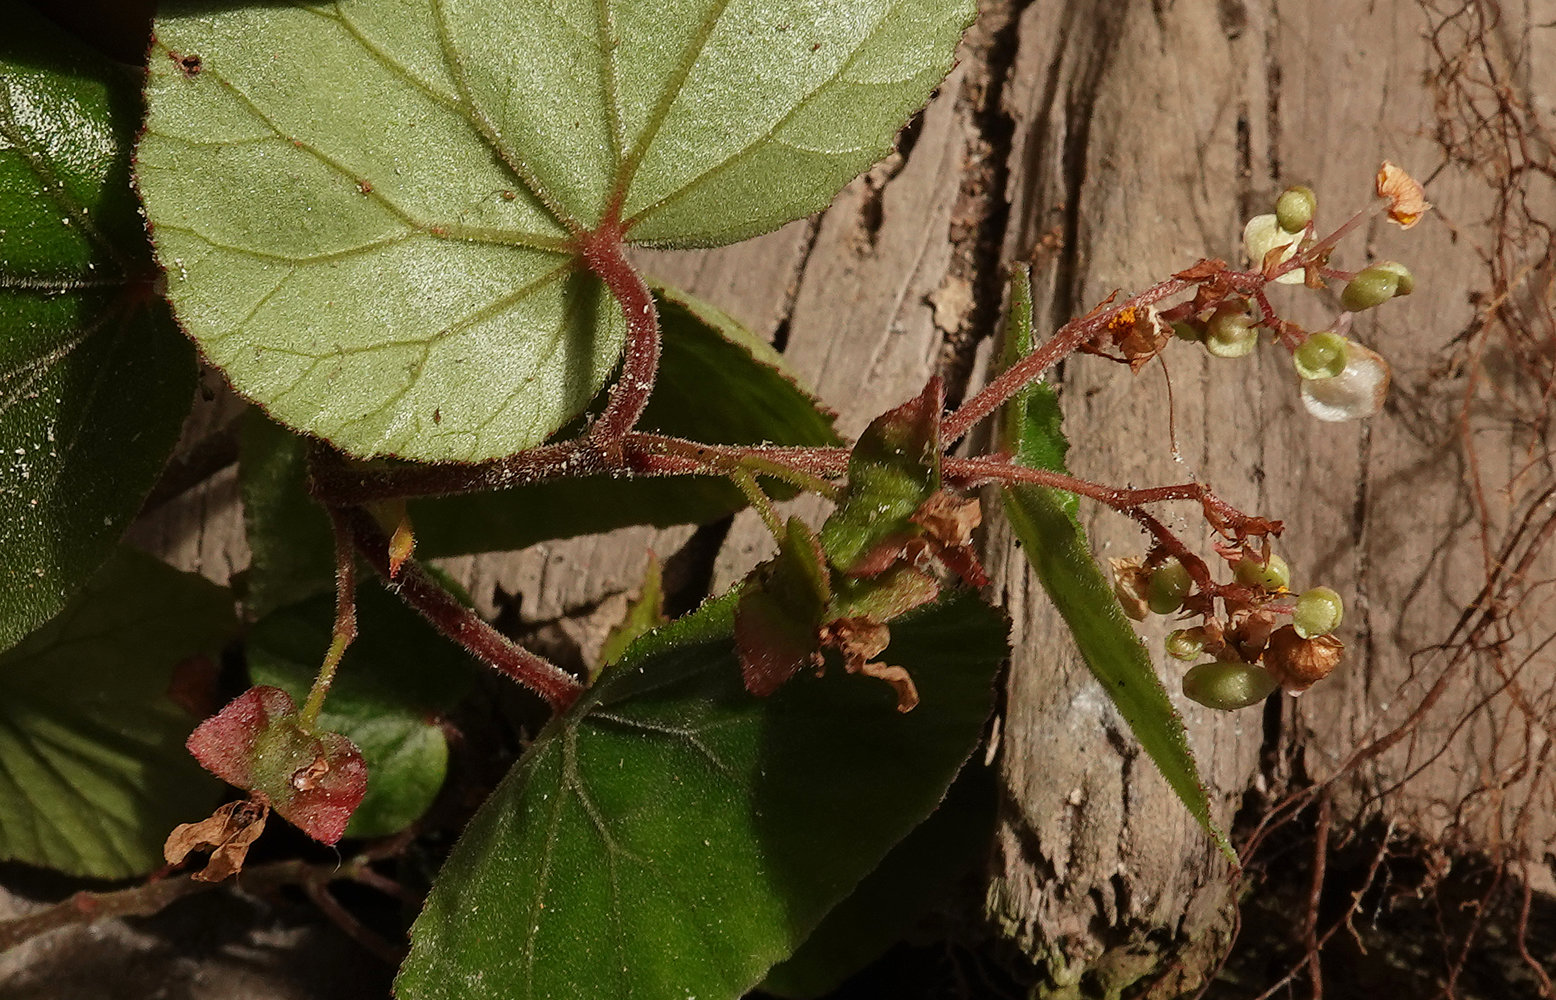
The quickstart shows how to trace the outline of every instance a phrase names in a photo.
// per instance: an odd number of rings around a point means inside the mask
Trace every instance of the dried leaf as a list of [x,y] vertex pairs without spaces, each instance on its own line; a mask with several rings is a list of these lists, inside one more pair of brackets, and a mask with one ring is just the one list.
[[245,799],[224,804],[209,817],[196,823],[180,824],[170,833],[163,847],[164,857],[170,865],[181,865],[190,853],[210,849],[211,854],[204,869],[191,875],[194,879],[207,882],[219,882],[241,871],[248,849],[262,833],[270,811],[268,803],[259,799]]
[[911,521],[924,529],[934,551],[944,564],[970,586],[983,587],[989,582],[972,543],[972,534],[981,522],[981,508],[978,499],[963,497],[948,491],[939,491],[931,496],[911,517]]
[[908,672],[902,667],[883,663],[873,662],[872,658],[884,651],[890,643],[890,631],[887,625],[869,618],[853,617],[834,620],[822,628],[822,640],[825,645],[838,649],[843,654],[845,670],[882,680],[891,685],[897,694],[899,712],[910,712],[920,702],[917,690]]

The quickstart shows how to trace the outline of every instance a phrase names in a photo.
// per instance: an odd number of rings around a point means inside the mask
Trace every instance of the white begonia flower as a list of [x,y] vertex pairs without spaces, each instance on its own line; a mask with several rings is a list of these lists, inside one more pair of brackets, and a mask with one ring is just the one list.
[[[1287,247],[1280,257],[1281,263],[1296,256],[1302,233],[1289,233],[1281,228],[1274,213],[1252,217],[1245,227],[1243,235],[1244,248],[1253,268],[1262,268],[1266,256],[1278,247]],[[1305,274],[1301,268],[1282,275],[1274,280],[1279,283],[1290,284],[1303,283]]]
[[1390,381],[1390,367],[1383,357],[1352,340],[1347,345],[1347,363],[1340,373],[1330,378],[1301,381],[1301,398],[1308,412],[1319,420],[1337,422],[1366,418],[1377,413],[1382,407]]

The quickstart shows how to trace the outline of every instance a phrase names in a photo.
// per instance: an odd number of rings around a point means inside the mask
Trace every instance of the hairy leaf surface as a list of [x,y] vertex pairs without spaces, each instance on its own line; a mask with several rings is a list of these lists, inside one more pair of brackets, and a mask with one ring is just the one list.
[[195,392],[193,352],[152,290],[154,271],[129,177],[129,153],[140,114],[130,73],[87,51],[18,2],[0,0],[0,167],[0,650],[56,614],[107,557],[154,482],[175,441]]
[[923,695],[922,705],[904,716],[887,686],[833,669],[825,677],[797,679],[768,699],[746,694],[731,641],[733,598],[712,602],[691,617],[647,636],[574,709],[547,728],[467,829],[413,931],[414,947],[396,987],[404,1000],[543,997],[736,998],[757,983],[772,964],[791,952],[902,836],[933,809],[978,737],[990,706],[990,680],[1005,654],[1004,623],[997,613],[967,594],[892,625],[895,643],[885,655],[911,669]]
[[845,182],[887,151],[892,136],[941,78],[973,9],[972,0],[862,0],[844,5],[791,0],[589,0],[367,0],[215,6],[188,0],[163,7],[148,79],[149,121],[138,155],[138,176],[179,319],[238,388],[283,421],[358,455],[468,461],[498,457],[538,443],[586,407],[617,363],[624,329],[620,311],[575,251],[578,234],[619,223],[628,240],[667,245],[709,245],[740,240],[821,208]]

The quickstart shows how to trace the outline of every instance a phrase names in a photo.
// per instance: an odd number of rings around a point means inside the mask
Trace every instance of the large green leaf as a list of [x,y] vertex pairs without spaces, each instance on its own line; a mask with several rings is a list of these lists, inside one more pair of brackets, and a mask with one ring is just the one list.
[[228,6],[186,1],[167,5],[157,23],[138,176],[178,317],[235,385],[288,425],[323,436],[352,454],[467,461],[502,456],[539,442],[586,406],[614,367],[624,334],[620,311],[582,264],[573,238],[619,210],[628,240],[661,244],[714,244],[744,238],[821,208],[846,181],[887,151],[892,136],[948,69],[957,37],[973,15],[973,0],[863,0],[841,5],[788,0],[590,0],[356,0]]
[[13,0],[0,4],[0,171],[0,585],[0,650],[55,614],[107,557],[152,485],[174,444],[194,393],[194,353],[152,291],[154,271],[129,177],[129,153],[140,115],[132,76],[64,38],[55,27]]
[[[161,864],[161,843],[176,823],[200,818],[215,803],[219,788],[184,749],[184,740],[200,719],[168,697],[180,667],[198,674],[195,657],[214,658],[235,627],[229,593],[195,575],[180,573],[148,556],[122,548],[61,614],[0,657],[0,857],[96,877],[127,877],[145,873]],[[203,668],[214,676],[214,659]]]
[[977,739],[989,709],[991,678],[1006,652],[1002,617],[967,594],[892,624],[894,642],[886,657],[911,669],[924,701],[912,713],[899,714],[888,686],[838,670],[793,681],[770,698],[754,699],[744,691],[731,640],[733,600],[728,597],[642,639],[572,711],[547,728],[473,821],[443,871],[413,932],[413,949],[396,987],[403,1000],[542,997],[735,998],[799,943],[908,830],[932,810]]
[[[834,446],[841,442],[832,427],[832,417],[795,379],[772,348],[719,309],[672,287],[656,286],[664,339],[659,377],[639,426],[708,443]],[[746,499],[727,479],[712,477],[626,480],[600,476],[493,492],[412,502],[410,511],[424,552],[442,555],[526,547],[539,541],[604,531],[632,524],[670,525],[709,522],[744,507]]]
[[[832,415],[796,383],[773,349],[716,308],[675,289],[657,287],[665,339],[660,374],[642,421],[643,428],[711,443],[833,446],[841,443],[831,425]],[[601,476],[559,481],[499,491],[412,501],[410,509],[421,556],[438,556],[523,548],[537,542],[641,524],[664,526],[713,521],[745,506],[744,495],[726,479],[711,476],[632,480]],[[333,579],[332,543],[324,511],[306,495],[306,453],[302,440],[255,412],[244,426],[240,467],[246,522],[253,561],[244,581],[244,604],[255,617],[332,587]]]
[[[419,817],[432,802],[444,782],[449,750],[438,719],[471,690],[473,664],[468,654],[435,632],[425,621],[372,581],[357,591],[359,636],[346,652],[318,720],[318,730],[342,734],[356,745],[368,767],[367,791],[346,829],[346,836],[371,837],[395,833]],[[246,648],[253,683],[280,687],[302,705],[330,642],[334,616],[334,599],[327,596],[274,612],[255,625]]]
[[[1024,485],[1002,489],[1005,511],[1040,582],[1069,627],[1085,663],[1178,797],[1226,855],[1236,861],[1228,839],[1210,815],[1209,797],[1188,744],[1182,718],[1173,707],[1146,651],[1094,558],[1076,517],[1074,495],[1045,487]],[[1002,415],[1002,439],[1024,465],[1064,472],[1063,458],[1069,446],[1063,435],[1056,396],[1047,383],[1034,383],[1010,402]],[[1011,280],[1011,310],[1004,334],[1003,359],[1006,366],[1032,348],[1032,304],[1028,272],[1019,268]]]

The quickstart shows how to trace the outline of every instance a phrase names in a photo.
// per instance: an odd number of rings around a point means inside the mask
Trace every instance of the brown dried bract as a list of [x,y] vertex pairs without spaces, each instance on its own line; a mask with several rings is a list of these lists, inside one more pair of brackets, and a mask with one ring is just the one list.
[[983,587],[989,582],[972,544],[972,534],[981,522],[981,506],[977,499],[960,496],[948,491],[938,491],[923,503],[910,519],[924,529],[933,551],[946,566],[970,586]]
[[1289,693],[1298,694],[1329,675],[1338,664],[1344,649],[1343,643],[1330,634],[1306,639],[1302,638],[1291,625],[1286,625],[1272,633],[1264,658],[1264,665]]
[[882,680],[891,685],[897,695],[899,712],[910,712],[920,702],[916,687],[908,672],[902,667],[871,660],[886,649],[890,641],[890,631],[886,624],[864,617],[846,617],[827,623],[822,629],[822,644],[838,649],[843,655],[845,670]]
[[1432,206],[1424,197],[1424,187],[1401,168],[1388,161],[1384,161],[1377,172],[1375,186],[1377,195],[1390,201],[1388,217],[1404,229],[1412,228]]
[[248,849],[263,831],[270,809],[268,802],[258,799],[245,799],[224,804],[209,817],[196,823],[179,825],[169,835],[164,846],[164,857],[170,865],[180,865],[192,852],[210,849],[211,854],[205,867],[192,875],[194,879],[207,882],[219,882],[241,872]]

